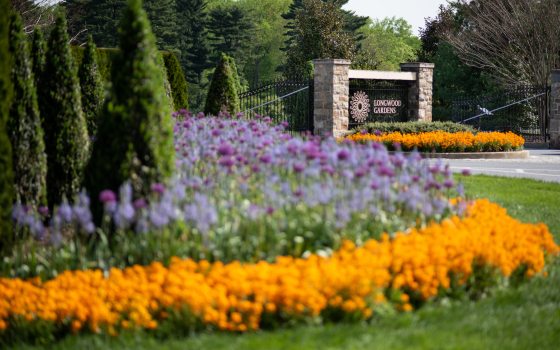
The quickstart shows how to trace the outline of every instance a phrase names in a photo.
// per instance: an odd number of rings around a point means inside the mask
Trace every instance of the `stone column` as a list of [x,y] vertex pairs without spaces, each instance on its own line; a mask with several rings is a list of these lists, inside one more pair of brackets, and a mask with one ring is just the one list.
[[314,131],[315,135],[341,137],[348,130],[349,120],[349,70],[351,62],[349,60],[337,59],[320,59],[313,61],[314,65]]
[[432,122],[433,83],[433,73],[435,65],[431,63],[426,63],[414,62],[412,63],[405,63],[401,64],[401,71],[415,72],[417,76],[416,82],[413,83],[409,91],[409,112],[408,119],[411,121],[425,121]]
[[550,143],[550,148],[560,149],[560,69],[555,69],[557,70],[552,70],[550,79],[551,81],[550,106],[549,123]]

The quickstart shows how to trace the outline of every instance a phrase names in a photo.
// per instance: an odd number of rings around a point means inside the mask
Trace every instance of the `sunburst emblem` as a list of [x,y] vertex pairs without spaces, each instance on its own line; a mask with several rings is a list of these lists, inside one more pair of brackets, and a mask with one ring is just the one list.
[[357,122],[364,123],[369,114],[370,110],[370,102],[368,97],[366,93],[362,91],[357,91],[352,97],[350,104],[350,110],[352,118]]

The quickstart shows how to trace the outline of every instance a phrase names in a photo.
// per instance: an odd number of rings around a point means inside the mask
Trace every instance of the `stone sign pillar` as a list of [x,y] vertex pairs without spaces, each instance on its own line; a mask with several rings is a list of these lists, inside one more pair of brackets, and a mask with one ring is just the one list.
[[551,71],[551,78],[550,111],[549,131],[550,135],[550,148],[560,149],[560,69],[556,69]]
[[348,131],[349,119],[349,70],[351,62],[349,60],[337,59],[320,59],[313,61],[314,65],[314,131],[315,135],[341,137]]
[[408,119],[411,121],[424,121],[431,122],[432,120],[433,83],[433,74],[435,65],[431,63],[424,63],[415,62],[411,63],[403,63],[400,65],[403,72],[415,72],[417,76],[416,82],[414,82],[409,91],[409,111]]

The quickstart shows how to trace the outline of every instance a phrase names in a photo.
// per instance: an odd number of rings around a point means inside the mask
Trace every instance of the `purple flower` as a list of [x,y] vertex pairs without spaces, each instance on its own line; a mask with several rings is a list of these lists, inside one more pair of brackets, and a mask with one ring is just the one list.
[[293,168],[294,172],[299,173],[300,173],[305,169],[305,165],[301,163],[295,163],[293,166]]
[[463,169],[462,171],[462,175],[465,176],[470,176],[472,173],[470,169]]
[[103,203],[107,204],[116,202],[116,195],[113,191],[109,190],[105,190],[101,192],[99,196],[99,200]]
[[221,157],[218,163],[219,163],[219,165],[229,168],[231,168],[235,163],[235,159],[229,156],[223,156],[225,157]]
[[161,195],[162,194],[165,192],[165,187],[163,184],[159,183],[155,183],[151,185],[151,191],[153,192]]
[[347,149],[343,149],[339,151],[337,155],[337,158],[342,161],[349,159],[350,155],[350,153]]
[[140,198],[136,200],[135,200],[133,204],[134,208],[138,210],[141,209],[145,208],[147,207],[147,203],[145,199],[141,198]]
[[218,148],[218,154],[222,156],[232,156],[235,152],[234,148],[229,144],[227,143],[222,143]]

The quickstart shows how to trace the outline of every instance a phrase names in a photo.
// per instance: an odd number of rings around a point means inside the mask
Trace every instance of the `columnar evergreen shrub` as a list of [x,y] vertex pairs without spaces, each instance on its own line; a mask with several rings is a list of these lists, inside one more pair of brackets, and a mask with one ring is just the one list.
[[31,47],[31,53],[32,69],[35,81],[35,85],[36,87],[40,86],[39,79],[42,77],[45,64],[46,54],[47,49],[45,40],[42,31],[39,27],[34,29]]
[[188,101],[187,82],[179,61],[176,55],[172,53],[166,53],[162,55],[164,60],[168,79],[171,86],[171,90],[172,92],[174,109],[177,110],[184,109],[188,109]]
[[63,197],[70,199],[78,192],[81,186],[83,171],[89,152],[89,141],[85,119],[82,112],[80,90],[76,69],[70,50],[66,19],[62,11],[58,16],[54,27],[50,35],[44,72],[40,80],[40,85],[38,89],[40,94],[40,111],[42,115],[48,164],[47,183],[47,191],[48,201],[50,206],[60,203]]
[[37,101],[36,90],[33,77],[26,38],[23,28],[21,17],[17,14],[13,14],[11,18],[10,33],[10,52],[13,58],[13,64],[11,72],[11,78],[14,90],[14,97],[8,121],[8,130],[13,152],[13,166],[15,177],[15,187],[18,198],[22,203],[33,205],[46,204],[46,190],[47,160],[45,152],[44,137]]
[[12,227],[11,219],[13,200],[13,183],[12,160],[12,151],[7,132],[7,120],[11,103],[12,90],[10,77],[11,61],[9,50],[9,24],[10,2],[7,0],[0,0],[0,252],[10,246]]
[[239,112],[239,96],[238,96],[240,85],[234,60],[230,57],[222,53],[220,59],[213,75],[207,96],[205,108],[205,113],[213,115],[216,115],[220,112],[227,112],[231,114]]
[[[112,76],[113,82],[109,98],[103,109],[91,159],[86,172],[86,187],[94,200],[98,198],[99,193],[106,189],[117,190],[122,183],[131,179],[136,194],[145,194],[152,183],[164,181],[172,175],[174,167],[173,129],[169,104],[164,89],[164,71],[158,64],[158,56],[154,36],[145,12],[142,8],[142,0],[129,0],[120,27],[120,51],[113,64]],[[99,215],[99,206],[94,207],[94,214]]]
[[103,103],[104,91],[103,82],[100,74],[97,56],[97,51],[95,45],[91,36],[89,36],[83,58],[81,62],[78,75],[80,82],[82,107],[86,121],[88,131],[90,138],[96,134],[97,128],[97,117]]

